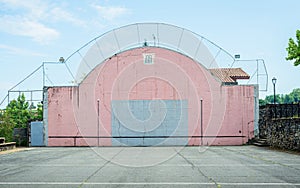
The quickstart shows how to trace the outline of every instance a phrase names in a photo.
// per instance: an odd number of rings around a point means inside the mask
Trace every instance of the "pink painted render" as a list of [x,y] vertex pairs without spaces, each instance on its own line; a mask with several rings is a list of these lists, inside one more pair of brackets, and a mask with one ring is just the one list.
[[[111,146],[111,111],[111,100],[150,100],[159,99],[188,100],[188,136],[200,136],[200,100],[203,99],[203,128],[204,136],[211,136],[203,138],[203,144],[208,145],[239,145],[244,144],[254,136],[254,86],[242,86],[238,85],[230,86],[224,86],[205,68],[198,63],[187,57],[179,53],[162,48],[146,47],[148,48],[139,48],[123,52],[112,57],[92,70],[78,87],[48,87],[48,133],[49,137],[48,142],[48,146],[72,146],[75,144],[78,146],[96,146],[98,141],[96,138],[53,138],[59,136],[87,136],[91,137],[102,136],[108,138],[100,138],[100,146]],[[154,64],[149,65],[143,64],[143,53],[154,54]],[[188,145],[201,145],[201,138],[190,138]],[[98,110],[98,99],[99,101],[99,123],[97,114]],[[99,126],[99,134],[97,131]]]

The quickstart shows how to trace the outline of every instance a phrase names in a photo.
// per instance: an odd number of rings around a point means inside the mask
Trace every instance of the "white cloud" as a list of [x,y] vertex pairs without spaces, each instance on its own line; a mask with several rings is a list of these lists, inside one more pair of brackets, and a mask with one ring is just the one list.
[[94,5],[94,6],[99,12],[101,16],[105,19],[110,21],[116,18],[129,13],[130,12],[129,9],[128,9],[121,7],[106,6]]
[[0,1],[4,2],[6,6],[10,7],[17,10],[19,9],[24,11],[26,13],[22,15],[28,19],[43,22],[53,21],[58,22],[68,22],[77,25],[83,25],[83,21],[75,17],[72,13],[65,10],[61,4],[52,4],[46,1],[36,0],[28,0],[24,1],[20,0],[0,0]]
[[0,17],[0,30],[7,33],[20,36],[24,36],[32,38],[35,41],[41,44],[47,44],[52,41],[59,37],[59,32],[54,29],[48,27],[44,25],[43,24],[33,20],[29,20],[25,18],[16,17],[8,16],[4,16]]
[[[59,38],[60,34],[63,30],[58,29],[65,29],[64,23],[69,29],[69,24],[86,29],[91,27],[95,29],[95,27],[103,27],[103,23],[100,24],[98,17],[91,14],[94,13],[91,8],[97,11],[98,15],[100,15],[104,21],[112,21],[117,18],[130,13],[130,10],[126,8],[118,6],[104,6],[96,5],[88,6],[88,8],[79,9],[65,2],[38,0],[0,0],[0,31],[13,35],[27,37],[41,44],[48,44]],[[76,17],[80,15],[82,17]]]
[[46,12],[48,6],[49,6],[45,1],[35,0],[25,0],[27,1],[21,0],[0,0],[0,2],[4,3],[5,6],[13,10],[15,10],[21,12],[25,11],[25,15],[22,16],[24,16],[31,19],[43,19]]
[[44,57],[47,55],[40,53],[31,51],[26,49],[18,48],[12,46],[1,44],[0,45],[0,49],[4,49],[7,53],[14,55],[18,55],[33,56],[37,56]]
[[53,25],[60,22],[65,22],[70,23],[77,26],[85,26],[85,22],[77,18],[71,13],[65,10],[58,5],[51,2],[52,1],[30,0],[23,1],[21,0],[0,0],[0,1],[5,7],[3,8],[12,9],[5,15],[1,15],[0,11],[0,31],[2,31],[13,35],[30,37],[35,41],[41,44],[48,44],[59,37],[60,35],[59,31],[53,27],[49,27],[49,22]]
[[51,10],[50,10],[49,14],[50,14],[52,20],[56,21],[60,21],[60,22],[62,21],[71,23],[78,26],[85,26],[85,22],[81,20],[74,17],[71,13],[66,11],[59,7],[56,7]]

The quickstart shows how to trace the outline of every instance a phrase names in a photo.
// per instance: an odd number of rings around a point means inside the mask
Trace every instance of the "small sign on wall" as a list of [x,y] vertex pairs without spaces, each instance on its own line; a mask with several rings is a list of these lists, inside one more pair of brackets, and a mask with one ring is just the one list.
[[149,65],[154,64],[154,60],[155,54],[153,53],[145,53],[144,55],[143,53],[144,63],[144,64]]

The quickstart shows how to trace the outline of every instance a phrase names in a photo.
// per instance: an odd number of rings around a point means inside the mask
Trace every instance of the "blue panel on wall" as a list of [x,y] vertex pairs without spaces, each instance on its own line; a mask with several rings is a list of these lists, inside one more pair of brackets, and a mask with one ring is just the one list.
[[31,146],[44,146],[43,137],[44,139],[43,132],[43,122],[31,122]]
[[188,100],[114,100],[112,103],[112,136],[117,138],[113,138],[112,143],[113,146],[144,146],[167,145],[186,145],[188,142]]

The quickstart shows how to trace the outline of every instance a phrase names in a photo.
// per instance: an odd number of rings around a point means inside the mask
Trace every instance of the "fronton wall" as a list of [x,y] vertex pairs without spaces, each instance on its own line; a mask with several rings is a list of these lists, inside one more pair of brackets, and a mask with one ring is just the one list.
[[254,107],[255,101],[254,86],[224,86],[214,78],[210,72],[200,64],[179,53],[165,49],[152,47],[143,47],[116,54],[95,68],[83,81],[78,87],[48,87],[48,146],[55,146],[118,146],[161,145],[239,145],[244,144],[254,136]]

